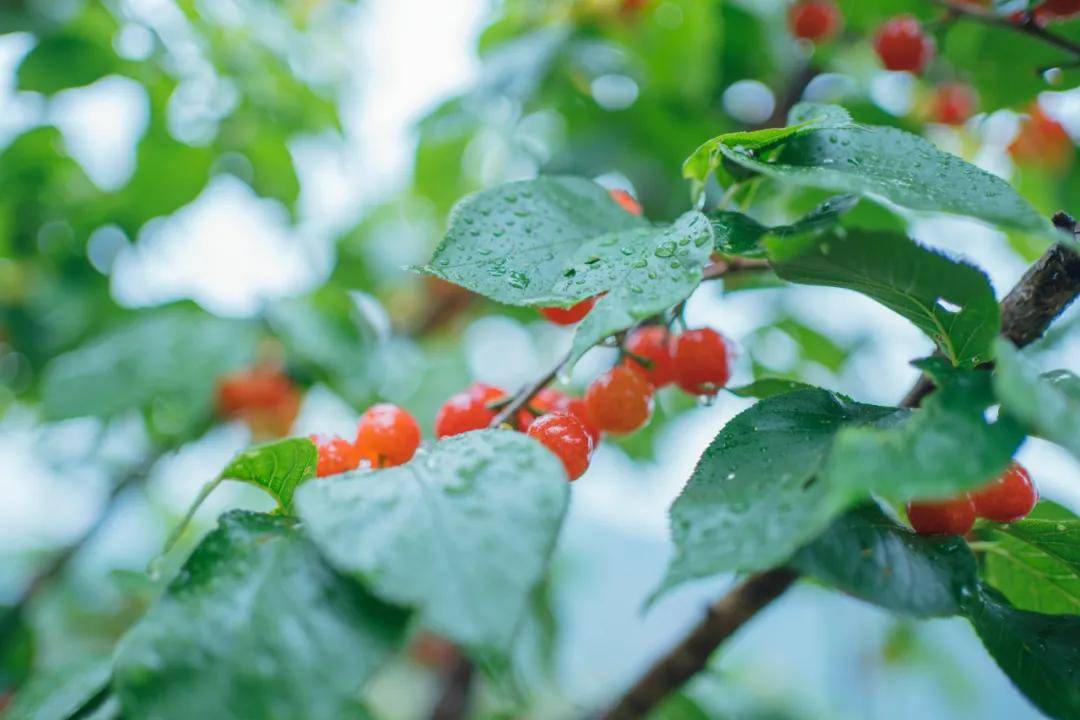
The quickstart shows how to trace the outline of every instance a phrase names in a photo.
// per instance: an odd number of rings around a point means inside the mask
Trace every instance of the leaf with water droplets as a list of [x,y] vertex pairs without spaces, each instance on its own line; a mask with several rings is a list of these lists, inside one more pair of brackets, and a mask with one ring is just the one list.
[[580,286],[561,284],[567,263],[580,246],[603,236],[616,237],[650,231],[650,222],[627,212],[612,200],[605,189],[588,179],[576,177],[542,177],[532,180],[512,182],[466,197],[453,211],[448,231],[424,271],[447,280],[499,302],[522,306],[552,305],[566,307],[590,296]]
[[334,572],[291,518],[236,511],[222,516],[219,526],[202,541],[165,592],[121,642],[115,659],[114,688],[121,700],[125,717],[161,718],[224,717],[246,720],[285,717],[334,720],[354,715],[360,687],[402,640],[408,613],[373,598],[355,582]]
[[937,388],[917,410],[897,415],[889,426],[847,428],[837,435],[823,473],[831,485],[859,497],[874,492],[898,502],[916,499],[946,498],[983,485],[1003,471],[1024,438],[1024,433],[1016,421],[1003,412],[995,416],[989,409],[995,404],[989,371],[952,369],[939,358],[934,361],[920,361],[916,365],[931,372]]
[[313,539],[333,565],[360,580],[383,600],[418,609],[423,625],[481,654],[497,656],[508,649],[532,591],[542,579],[567,506],[569,492],[565,474],[557,458],[534,440],[522,434],[500,430],[484,430],[448,438],[404,466],[372,472],[357,472],[305,484],[297,493],[296,507]]
[[799,132],[791,134],[773,154],[766,156],[722,143],[717,149],[725,159],[744,168],[782,181],[834,191],[880,196],[903,207],[969,216],[992,224],[1060,239],[1060,234],[1004,180],[936,147],[922,138],[894,128],[857,126],[823,128],[816,125],[798,124]]
[[670,517],[676,551],[662,588],[666,589],[691,579],[729,571],[751,572],[766,569],[785,562],[797,549],[821,532],[844,507],[844,501],[829,484],[816,477],[835,435],[844,427],[880,421],[893,415],[896,409],[860,404],[824,390],[812,388],[771,396],[732,419],[703,453],[687,485],[671,508]]
[[795,569],[839,590],[897,613],[919,617],[947,617],[960,613],[963,594],[977,588],[978,578],[976,560],[961,537],[921,537],[888,518],[876,505],[869,504],[853,509],[839,518],[819,537],[796,554],[791,563]]
[[712,253],[714,242],[711,223],[700,212],[688,212],[665,230],[649,228],[615,237],[605,236],[581,245],[569,263],[560,289],[568,294],[579,288],[589,296],[605,293],[593,309],[578,325],[573,342],[570,360],[571,364],[597,343],[609,336],[665,311],[688,297],[701,281],[704,267]]
[[790,224],[768,227],[738,211],[717,211],[710,215],[716,240],[716,250],[722,253],[747,257],[763,257],[766,253],[761,241],[767,236],[786,237],[823,231],[837,224],[843,215],[855,207],[860,198],[854,195],[841,195],[828,199],[802,218]]
[[765,241],[775,271],[781,278],[797,283],[847,288],[868,296],[908,319],[930,337],[953,363],[974,366],[992,357],[992,345],[1000,329],[999,307],[988,279],[979,269],[922,246],[900,234],[851,229],[843,233],[831,232],[813,237],[782,237]]
[[1080,615],[1080,518],[1066,508],[1045,500],[1040,502],[1027,518],[1011,524],[987,523],[979,529],[980,542],[978,546],[985,554],[984,568],[987,580],[1020,609],[1046,613]]
[[270,494],[284,511],[291,511],[294,491],[303,483],[315,477],[317,461],[317,450],[314,442],[306,438],[292,438],[248,448],[235,456],[219,475],[219,479],[240,481],[258,486]]
[[1004,408],[1023,423],[1033,432],[1064,447],[1080,459],[1080,378],[1068,371],[1062,370],[1040,375],[1011,343],[1001,339],[996,346],[997,368],[994,377],[994,389]]

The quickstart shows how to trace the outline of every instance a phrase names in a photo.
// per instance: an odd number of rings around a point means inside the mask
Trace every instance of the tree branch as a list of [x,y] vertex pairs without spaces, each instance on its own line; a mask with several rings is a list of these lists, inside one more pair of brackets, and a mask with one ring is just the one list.
[[969,3],[961,3],[954,0],[929,0],[934,4],[947,10],[950,15],[968,19],[987,25],[1012,30],[1032,37],[1070,53],[1080,58],[1080,44],[1046,29],[1037,23],[1032,12],[1026,13],[1022,21],[1015,21]]
[[[783,567],[752,576],[710,607],[706,618],[687,635],[674,649],[660,659],[601,717],[605,720],[636,720],[644,717],[668,695],[677,690],[695,674],[705,667],[715,649],[757,613],[785,591],[797,578],[797,574]],[[1080,293],[1080,255],[1062,245],[1054,245],[1033,265],[1001,303],[1002,335],[1021,347],[1040,337],[1049,325]],[[930,390],[918,393],[922,380],[905,398],[902,405],[915,408]],[[1055,226],[1077,232],[1076,223],[1062,212],[1054,217]]]

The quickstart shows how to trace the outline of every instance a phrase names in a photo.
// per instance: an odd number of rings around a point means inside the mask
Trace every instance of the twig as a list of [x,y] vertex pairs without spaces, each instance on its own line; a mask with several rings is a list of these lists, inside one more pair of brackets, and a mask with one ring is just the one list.
[[954,0],[929,0],[934,4],[943,8],[955,17],[966,18],[987,25],[1011,30],[1031,36],[1072,54],[1080,57],[1080,45],[1070,39],[1049,31],[1037,23],[1032,13],[1028,12],[1021,21],[1013,21],[1008,17],[1002,16],[969,3],[959,3]]
[[430,715],[431,720],[458,720],[466,715],[472,682],[475,670],[471,661],[457,650],[457,655],[446,671],[443,687]]
[[569,359],[569,352],[558,361],[556,365],[536,380],[523,388],[508,402],[502,407],[490,424],[490,428],[496,428],[508,422],[523,408],[532,400],[534,396],[552,382]]
[[146,477],[152,467],[164,454],[164,450],[156,450],[130,470],[113,486],[102,510],[89,527],[77,538],[54,554],[47,564],[34,575],[13,604],[7,608],[0,618],[0,647],[4,647],[19,624],[24,614],[34,599],[52,580],[60,575],[69,563],[106,523],[116,506],[118,498],[129,489]]
[[[715,649],[770,602],[784,592],[798,578],[795,573],[782,567],[752,576],[710,607],[706,619],[696,627],[670,652],[655,663],[602,717],[606,720],[635,720],[645,717],[658,704],[704,667]],[[1002,335],[1021,347],[1040,337],[1048,326],[1080,293],[1080,256],[1059,244],[1048,250],[1029,270],[1001,303]],[[917,393],[920,383],[904,398],[904,407],[917,407],[927,392]],[[1076,223],[1060,212],[1054,219],[1056,226],[1076,231]]]
[[715,261],[704,269],[703,282],[723,277],[734,272],[753,272],[769,270],[771,266],[766,260],[735,257]]

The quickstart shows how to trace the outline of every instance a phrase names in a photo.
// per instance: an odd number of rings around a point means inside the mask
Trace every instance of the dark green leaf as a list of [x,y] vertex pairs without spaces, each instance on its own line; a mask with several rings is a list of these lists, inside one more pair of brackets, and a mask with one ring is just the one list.
[[1028,518],[1012,524],[988,524],[985,531],[985,542],[980,542],[977,547],[985,552],[985,572],[987,580],[1020,609],[1052,614],[1080,614],[1080,519],[1064,508],[1043,500]]
[[555,287],[567,297],[603,295],[589,314],[577,325],[570,356],[571,364],[604,338],[663,312],[688,297],[701,281],[703,268],[712,252],[714,243],[711,225],[702,213],[692,212],[684,215],[664,231],[651,228],[600,237],[584,242],[575,252],[561,282]]
[[45,38],[30,51],[19,66],[16,73],[18,89],[49,94],[53,94],[68,88],[88,85],[119,69],[120,61],[110,47],[78,35],[56,34]]
[[90,704],[95,697],[106,690],[110,679],[111,663],[108,658],[65,665],[34,677],[18,692],[12,705],[4,716],[5,720],[66,720]]
[[787,182],[840,192],[876,195],[911,209],[952,213],[977,218],[996,225],[1057,237],[1056,231],[1007,182],[955,156],[941,151],[923,138],[893,128],[852,126],[823,129],[811,124],[788,136],[774,158],[763,156],[756,148],[722,143],[717,147],[725,158],[743,167]]
[[463,434],[439,442],[430,453],[421,453],[406,466],[373,472],[358,472],[305,484],[296,495],[297,511],[326,557],[341,570],[354,575],[384,600],[420,609],[423,625],[479,652],[506,653],[534,588],[542,579],[568,502],[568,482],[557,458],[529,437],[507,431],[491,430]]
[[446,236],[436,250],[426,271],[497,301],[514,305],[570,305],[589,296],[587,292],[556,292],[555,287],[563,282],[567,263],[581,245],[606,235],[617,243],[625,232],[648,232],[649,222],[626,212],[609,197],[606,190],[589,180],[575,177],[542,177],[535,180],[514,182],[475,194],[463,200],[454,210]]
[[[938,389],[926,399],[920,409],[894,416],[887,427],[865,427],[844,429],[836,438],[825,469],[829,482],[839,489],[847,489],[857,498],[870,491],[896,501],[949,497],[984,484],[1003,471],[1024,438],[1024,433],[1014,420],[1003,413],[991,422],[986,411],[994,404],[989,371],[949,369],[942,361],[935,371]],[[924,368],[933,366],[925,361],[917,364]]]
[[920,617],[951,616],[961,612],[961,598],[977,589],[976,561],[961,537],[921,537],[888,518],[876,505],[865,505],[851,511],[836,520],[828,530],[798,553],[791,564],[801,572],[859,598],[898,613]]
[[696,578],[727,571],[754,571],[773,567],[787,560],[793,552],[823,530],[844,505],[829,485],[814,478],[836,433],[847,425],[868,423],[893,415],[895,409],[859,404],[821,389],[807,389],[769,397],[735,417],[710,444],[699,461],[685,489],[671,508],[671,525],[677,552],[664,583],[665,588]]
[[404,612],[375,600],[356,584],[332,571],[291,519],[235,511],[222,517],[219,527],[204,539],[164,594],[125,637],[117,651],[114,686],[122,702],[125,716],[147,718],[227,717],[236,719],[297,718],[337,720],[355,711],[360,687],[401,640],[406,619]]
[[1009,342],[1002,340],[996,346],[997,363],[994,378],[994,389],[1004,408],[1034,432],[1066,448],[1076,457],[1080,459],[1080,378],[1068,371],[1061,371],[1040,375]]
[[984,590],[970,606],[967,614],[988,651],[1013,682],[1040,710],[1056,720],[1073,720],[1080,716],[1080,615],[1043,615],[1013,608],[991,590]]
[[718,211],[710,215],[713,225],[716,242],[716,250],[725,254],[749,257],[763,257],[766,253],[760,242],[768,235],[783,237],[821,231],[837,224],[842,216],[854,208],[859,201],[859,197],[854,195],[841,195],[827,200],[802,218],[792,224],[767,227],[743,213],[732,211]]
[[999,309],[990,282],[980,270],[923,247],[903,236],[891,233],[851,230],[844,233],[828,233],[819,237],[785,238],[766,241],[774,269],[781,278],[798,283],[847,288],[863,293],[908,319],[935,341],[942,352],[955,364],[975,365],[988,359],[1000,326]]
[[761,378],[747,385],[724,388],[729,392],[739,397],[763,399],[790,392],[811,388],[807,384],[796,381],[779,378]]
[[246,482],[258,486],[272,495],[282,509],[287,512],[291,510],[294,491],[302,484],[316,476],[317,450],[315,444],[307,438],[293,438],[252,447],[236,456],[221,472],[220,479]]

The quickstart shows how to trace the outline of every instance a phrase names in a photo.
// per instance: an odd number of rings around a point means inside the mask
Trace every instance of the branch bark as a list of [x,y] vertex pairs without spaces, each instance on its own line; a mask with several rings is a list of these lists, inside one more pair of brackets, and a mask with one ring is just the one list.
[[965,18],[987,25],[1011,30],[1034,38],[1070,53],[1076,57],[1080,57],[1080,45],[1070,39],[1050,31],[1038,24],[1031,12],[1026,13],[1021,21],[1016,21],[979,7],[971,3],[961,3],[954,0],[929,0],[934,4],[948,11],[951,16]]
[[[601,716],[605,720],[635,720],[643,718],[667,696],[704,668],[715,649],[762,609],[794,583],[798,576],[792,570],[777,568],[750,577],[709,608],[705,619],[667,654],[661,658]],[[1054,245],[1034,264],[1002,302],[1002,335],[1021,347],[1040,337],[1049,325],[1080,293],[1080,254],[1061,245]],[[917,407],[934,386],[920,391],[921,379],[903,400],[904,407]],[[1077,232],[1076,222],[1060,212],[1054,219],[1055,226]]]

